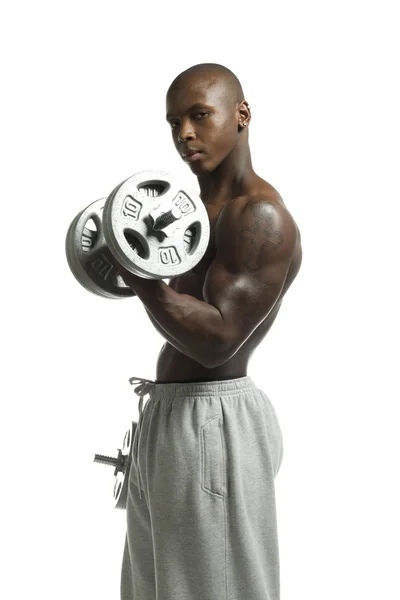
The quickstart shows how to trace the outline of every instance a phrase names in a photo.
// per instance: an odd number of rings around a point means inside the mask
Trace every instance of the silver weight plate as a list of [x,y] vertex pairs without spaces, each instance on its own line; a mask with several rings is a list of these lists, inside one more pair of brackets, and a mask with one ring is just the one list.
[[126,433],[124,437],[123,448],[121,452],[121,459],[123,456],[123,465],[122,470],[116,470],[115,476],[113,496],[115,508],[124,510],[126,508],[128,492],[130,471],[132,460],[133,443],[137,425],[137,423],[132,421],[130,429]]
[[[141,172],[130,177],[123,182],[108,197],[103,210],[103,225],[105,239],[113,255],[124,268],[133,273],[147,279],[160,279],[176,277],[192,269],[201,259],[205,253],[209,242],[210,232],[210,224],[205,206],[197,193],[182,186],[175,176],[163,171],[154,170]],[[150,196],[146,189],[155,189],[159,195]]]
[[[117,299],[135,296],[132,289],[126,285],[121,276],[117,274],[112,255],[106,243],[103,231],[102,212],[107,199],[103,198],[94,202],[76,216],[69,227],[66,238],[66,255],[69,266],[74,276],[83,287],[89,291],[106,298]],[[86,226],[91,218],[97,227],[95,232]]]

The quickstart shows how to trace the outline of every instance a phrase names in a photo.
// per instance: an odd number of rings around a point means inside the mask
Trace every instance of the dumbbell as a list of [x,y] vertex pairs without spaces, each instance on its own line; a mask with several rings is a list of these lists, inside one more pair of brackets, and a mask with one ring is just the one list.
[[[69,266],[76,279],[89,291],[106,298],[120,299],[135,296],[133,290],[127,286],[115,268],[113,258],[129,272],[148,279],[167,279],[181,275],[193,268],[205,254],[209,242],[210,228],[208,215],[204,205],[197,193],[181,185],[177,178],[164,171],[152,170],[138,173],[121,182],[107,197],[95,201],[77,215],[70,224],[66,238],[66,255]],[[95,231],[87,226],[90,219],[95,225]]]
[[122,450],[118,448],[118,456],[117,458],[96,454],[93,461],[115,467],[114,472],[115,479],[114,484],[114,491],[113,496],[115,504],[115,508],[125,510],[126,505],[129,481],[129,476],[132,460],[133,442],[137,426],[136,422],[132,421],[130,429],[126,433],[124,437]]

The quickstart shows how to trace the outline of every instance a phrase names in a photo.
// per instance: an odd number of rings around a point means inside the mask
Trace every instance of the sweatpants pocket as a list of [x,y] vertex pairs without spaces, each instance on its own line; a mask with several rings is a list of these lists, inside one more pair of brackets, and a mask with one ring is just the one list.
[[223,433],[221,423],[221,417],[217,415],[206,422],[200,429],[201,453],[201,481],[202,489],[209,494],[221,497],[225,497],[225,460],[223,438]]

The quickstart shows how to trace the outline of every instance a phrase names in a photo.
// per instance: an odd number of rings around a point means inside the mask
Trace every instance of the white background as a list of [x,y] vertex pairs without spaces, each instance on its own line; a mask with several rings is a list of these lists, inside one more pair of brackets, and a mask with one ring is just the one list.
[[89,293],[75,281],[65,260],[65,233],[72,218],[89,203],[108,194],[118,183],[141,170],[157,168],[172,171],[197,187],[197,181],[175,151],[165,115],[165,93],[172,80],[185,68],[204,61],[225,64],[239,77],[252,110],[250,143],[255,171],[277,188],[302,231],[303,265],[272,330],[253,357],[248,373],[273,401],[284,434],[284,458],[276,483],[280,548],[282,600],[399,600],[399,387],[398,383],[399,329],[398,255],[399,153],[398,28],[394,2],[318,1],[217,3],[98,1],[40,2],[5,2],[0,14],[2,71],[1,113],[2,231],[2,383],[1,416],[2,490],[1,496],[2,598],[118,600],[126,512],[112,507],[113,469],[93,462],[94,452],[114,455],[131,420],[138,420],[138,402],[127,379],[133,375],[154,379],[157,355],[163,342],[138,300],[107,300]]

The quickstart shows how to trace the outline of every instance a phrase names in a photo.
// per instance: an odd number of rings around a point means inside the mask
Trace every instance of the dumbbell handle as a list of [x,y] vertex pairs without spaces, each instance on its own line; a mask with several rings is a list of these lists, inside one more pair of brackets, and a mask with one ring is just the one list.
[[118,449],[118,458],[110,457],[98,454],[95,454],[94,462],[96,462],[108,465],[115,467],[114,476],[119,472],[124,473],[127,467],[129,460],[129,456],[122,453],[121,449]]
[[153,229],[158,230],[162,229],[166,227],[172,223],[180,219],[182,215],[181,210],[177,207],[176,207],[166,212],[161,214],[154,222]]
[[98,462],[104,464],[106,464],[117,467],[116,466],[120,465],[120,460],[116,458],[106,456],[97,454],[95,454],[94,462]]

